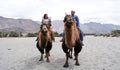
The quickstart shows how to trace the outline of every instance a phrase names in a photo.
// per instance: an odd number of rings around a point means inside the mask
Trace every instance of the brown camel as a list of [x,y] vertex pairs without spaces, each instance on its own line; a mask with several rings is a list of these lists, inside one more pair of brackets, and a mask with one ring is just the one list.
[[73,48],[74,48],[74,52],[75,60],[76,60],[75,65],[79,66],[78,55],[80,52],[82,48],[82,44],[80,39],[80,35],[78,34],[80,34],[78,28],[76,26],[75,20],[73,19],[71,15],[66,15],[64,19],[64,24],[65,22],[64,26],[64,30],[65,34],[63,43],[62,44],[62,48],[63,50],[66,54],[66,61],[64,65],[64,67],[69,67],[68,60],[70,56],[70,54],[68,50],[72,49]]
[[41,53],[41,57],[40,60],[41,62],[43,60],[44,48],[45,50],[47,60],[47,62],[50,62],[49,58],[50,54],[50,50],[52,49],[52,40],[51,33],[47,24],[42,24],[40,28],[40,32],[39,30],[38,34],[39,32],[38,37],[37,44],[36,45],[38,49]]

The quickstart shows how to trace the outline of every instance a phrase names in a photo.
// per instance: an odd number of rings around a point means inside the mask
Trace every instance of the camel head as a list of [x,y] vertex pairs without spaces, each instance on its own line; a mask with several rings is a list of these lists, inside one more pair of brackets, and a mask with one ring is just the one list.
[[63,20],[65,24],[66,27],[70,28],[73,24],[74,20],[71,15],[65,15],[64,20]]
[[47,24],[42,24],[41,26],[41,30],[42,34],[46,34],[48,32],[48,28]]

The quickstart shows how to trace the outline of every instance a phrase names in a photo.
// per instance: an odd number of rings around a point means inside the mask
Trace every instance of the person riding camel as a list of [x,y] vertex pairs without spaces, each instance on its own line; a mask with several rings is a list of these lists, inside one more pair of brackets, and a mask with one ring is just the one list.
[[83,33],[81,29],[80,28],[80,23],[79,18],[76,14],[75,16],[75,11],[73,9],[71,12],[71,16],[72,16],[74,20],[75,18],[77,28],[80,30],[80,40],[83,41]]
[[[42,22],[41,26],[43,24],[47,24],[48,29],[51,36],[51,38],[54,42],[55,38],[54,40],[54,34],[51,27],[52,26],[51,22],[51,18],[48,17],[48,14],[44,14],[42,20],[41,24]],[[40,30],[39,29],[37,38],[39,39],[40,34]]]
[[[80,40],[82,41],[82,45],[84,45],[83,42],[83,33],[81,29],[80,28],[80,23],[79,18],[76,14],[75,16],[75,11],[73,10],[71,10],[71,15],[74,20],[75,20],[77,28],[79,29],[80,33]],[[64,40],[64,33],[65,35],[64,31],[62,37],[63,35],[63,38],[59,41],[62,42]]]

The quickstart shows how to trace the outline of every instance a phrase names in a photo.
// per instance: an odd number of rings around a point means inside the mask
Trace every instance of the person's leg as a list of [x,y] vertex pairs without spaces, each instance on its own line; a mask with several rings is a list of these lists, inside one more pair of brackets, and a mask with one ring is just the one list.
[[62,36],[62,40],[61,38],[60,42],[63,42],[65,33],[63,31]]
[[83,42],[83,37],[84,35],[81,29],[79,29],[80,31],[80,39],[82,43],[82,45],[84,45]]
[[81,29],[80,30],[80,40],[83,41],[83,33]]

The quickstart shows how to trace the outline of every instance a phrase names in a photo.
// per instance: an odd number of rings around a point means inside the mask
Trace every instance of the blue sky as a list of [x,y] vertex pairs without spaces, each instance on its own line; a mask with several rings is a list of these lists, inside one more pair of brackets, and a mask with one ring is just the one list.
[[37,21],[41,21],[42,17],[44,13],[48,13],[48,16],[51,17],[52,20],[62,20],[65,14],[65,12],[69,14],[71,10],[75,10],[76,11],[76,15],[78,15],[80,19],[80,22],[83,23],[92,21],[96,22],[100,22],[104,24],[105,23],[110,23],[120,25],[120,0],[0,0],[0,16],[2,16],[12,18],[20,18],[31,19]]

